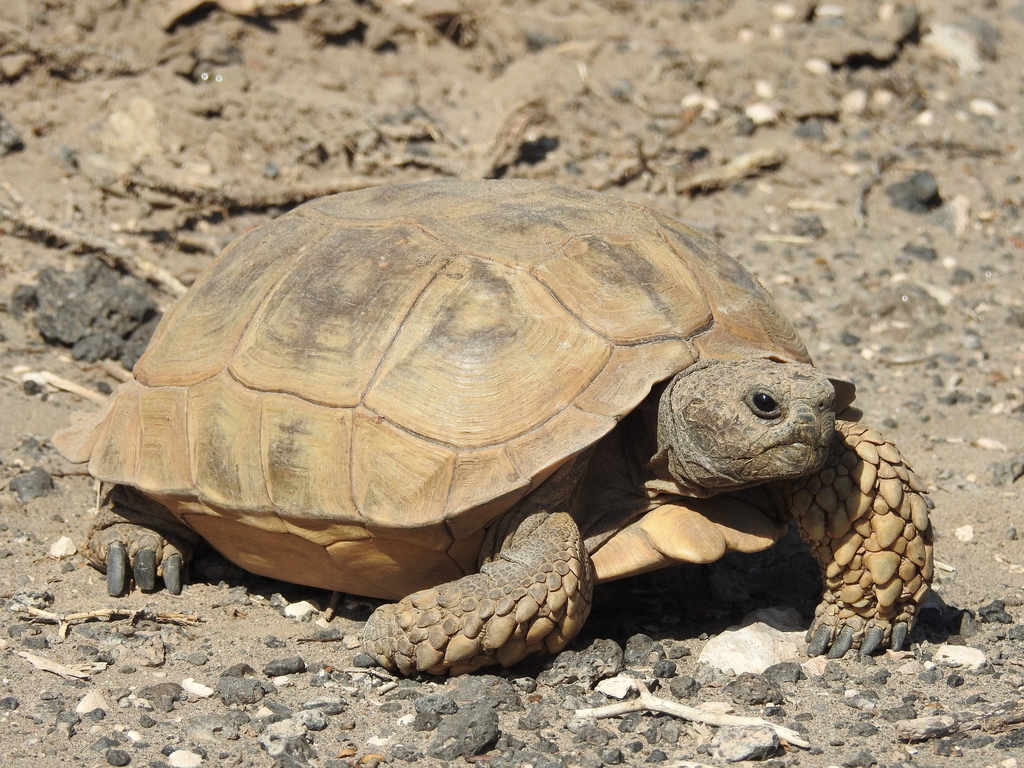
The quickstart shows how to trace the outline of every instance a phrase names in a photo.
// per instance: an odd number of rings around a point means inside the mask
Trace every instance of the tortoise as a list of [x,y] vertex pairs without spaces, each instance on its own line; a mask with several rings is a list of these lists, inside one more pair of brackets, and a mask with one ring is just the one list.
[[835,656],[903,645],[932,576],[931,533],[923,486],[894,445],[857,420],[851,385],[824,377],[768,293],[740,264],[697,231],[651,209],[594,192],[520,180],[436,181],[351,191],[309,202],[233,242],[162,321],[129,380],[99,413],[79,417],[53,438],[63,454],[112,487],[86,549],[93,564],[106,571],[111,595],[136,587],[181,592],[183,566],[201,539],[247,571],[309,586],[395,601],[382,604],[364,625],[363,648],[383,665],[404,673],[460,673],[564,648],[588,617],[594,584],[683,562],[706,564],[730,551],[755,552],[772,545],[794,519],[821,567],[826,590],[808,634],[809,653]]

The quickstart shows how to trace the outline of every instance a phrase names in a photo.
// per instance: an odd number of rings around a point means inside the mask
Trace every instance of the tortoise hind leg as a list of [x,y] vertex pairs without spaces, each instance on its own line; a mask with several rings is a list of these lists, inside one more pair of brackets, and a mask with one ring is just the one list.
[[173,594],[181,594],[183,573],[191,557],[193,545],[199,540],[192,531],[175,519],[167,509],[133,489],[125,486],[116,486],[107,494],[85,546],[85,555],[93,566],[106,573],[108,592],[112,597],[126,594],[131,580],[141,591],[150,592],[157,588],[157,578],[162,577],[165,587]]
[[881,647],[902,648],[933,576],[932,533],[922,484],[895,446],[874,430],[854,422],[836,421],[836,440],[824,467],[817,473],[791,482],[786,493],[803,537],[809,543],[822,571],[826,589],[808,634],[808,654],[839,658],[855,647],[865,656]]
[[561,512],[548,515],[535,515],[524,521],[506,541],[497,557],[481,566],[480,572],[409,596],[397,603],[382,605],[369,619],[363,633],[363,648],[384,666],[407,674],[415,672],[462,674],[493,663],[508,666],[536,652],[554,653],[562,649],[580,629],[589,612],[592,584],[589,559],[575,523],[569,514]]

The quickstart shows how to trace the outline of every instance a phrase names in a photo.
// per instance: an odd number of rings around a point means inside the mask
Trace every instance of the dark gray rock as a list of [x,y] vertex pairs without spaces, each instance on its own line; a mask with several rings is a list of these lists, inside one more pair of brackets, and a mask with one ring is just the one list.
[[940,206],[942,202],[935,176],[928,171],[919,171],[912,174],[904,180],[891,185],[886,189],[886,193],[893,205],[898,208],[914,213],[926,213]]
[[624,653],[624,663],[628,666],[649,666],[666,657],[662,645],[649,636],[641,633],[631,636],[627,641]]
[[672,678],[669,684],[669,692],[678,699],[685,699],[694,697],[699,691],[701,687],[700,683],[693,677],[687,675],[683,675]]
[[580,682],[590,686],[602,679],[615,676],[624,669],[624,651],[615,641],[606,639],[598,639],[585,649],[578,651],[564,651],[548,662],[548,667],[537,676],[537,683],[553,686],[566,683]]
[[255,674],[255,670],[248,664],[243,662],[231,666],[222,673],[222,677],[244,677]]
[[23,504],[32,499],[44,496],[54,489],[54,483],[49,474],[39,465],[12,479],[9,484],[10,490],[15,493],[19,502]]
[[414,707],[417,713],[431,713],[441,715],[449,715],[458,712],[459,707],[455,700],[448,696],[441,694],[430,694],[416,699],[414,703]]
[[486,704],[498,711],[520,711],[524,709],[520,696],[520,691],[506,679],[491,675],[464,675],[452,679],[446,684],[447,694],[461,706],[465,704]]
[[[46,268],[40,271],[35,293],[37,308],[34,325],[48,342],[71,347],[73,358],[90,361],[121,355],[126,342],[140,327],[157,318],[158,309],[145,284],[134,278],[122,275],[98,261],[91,259],[76,271],[69,274],[53,268]],[[141,335],[134,340],[142,343]]]
[[795,662],[781,662],[768,667],[762,674],[763,678],[776,685],[784,683],[795,683],[804,678],[805,676],[799,663]]
[[286,719],[275,723],[270,724],[260,736],[258,741],[270,757],[279,758],[290,758],[299,763],[305,763],[317,756],[316,752],[306,738],[307,730],[305,726],[293,719]]
[[183,688],[179,684],[171,682],[166,682],[140,689],[137,693],[138,697],[149,701],[157,712],[173,712],[175,702],[179,701],[185,696]]
[[346,710],[347,704],[344,698],[339,695],[327,693],[303,702],[302,709],[309,710],[315,709],[322,711],[329,716],[333,716],[341,714]]
[[122,749],[109,749],[106,753],[105,757],[108,764],[114,766],[122,767],[131,764],[131,755],[126,751]]
[[771,703],[775,704],[782,703],[783,699],[782,693],[776,685],[763,677],[752,673],[742,673],[734,680],[725,686],[725,691],[736,705],[759,706]]
[[317,732],[326,729],[329,723],[328,717],[326,713],[320,709],[309,709],[302,710],[294,714],[292,719],[304,726],[307,730]]
[[7,118],[0,114],[0,157],[19,151],[23,150],[25,146],[21,134],[17,129]]
[[475,705],[461,708],[459,712],[445,718],[438,727],[436,734],[428,746],[426,754],[437,759],[452,761],[460,757],[480,754],[496,741],[500,735],[498,714],[492,707],[485,705]]
[[262,700],[265,691],[259,681],[248,678],[238,677],[222,677],[217,681],[216,690],[225,705],[238,704],[252,704]]
[[265,667],[263,671],[267,676],[274,677],[301,673],[306,671],[306,665],[304,660],[299,656],[292,656],[284,658],[270,661]]

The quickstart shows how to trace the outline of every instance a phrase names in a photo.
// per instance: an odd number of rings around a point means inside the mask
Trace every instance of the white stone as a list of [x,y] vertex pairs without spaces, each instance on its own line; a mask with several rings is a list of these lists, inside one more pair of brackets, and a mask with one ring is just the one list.
[[721,109],[721,105],[719,101],[713,97],[702,93],[691,93],[681,99],[681,106],[685,109],[691,109],[696,107],[700,107],[700,114],[701,118],[712,122],[718,118]]
[[832,70],[831,64],[825,59],[817,57],[813,57],[807,59],[804,63],[804,69],[808,72],[815,75],[821,76],[829,74]]
[[60,559],[71,556],[77,553],[77,546],[71,538],[63,536],[51,545],[49,552],[49,556],[55,559]]
[[940,24],[932,24],[930,32],[922,38],[922,43],[954,63],[957,67],[961,75],[970,75],[979,73],[982,69],[981,57],[977,40],[969,31],[956,25]]
[[979,669],[987,666],[987,659],[983,651],[975,648],[965,646],[943,645],[938,647],[933,656],[934,661],[949,666],[962,667],[969,669]]
[[167,757],[167,763],[173,768],[198,768],[202,763],[202,756],[196,753],[186,750],[176,750]]
[[746,116],[756,125],[766,125],[776,122],[779,116],[779,110],[775,105],[765,102],[757,102],[747,106],[744,111]]
[[755,622],[740,628],[727,631],[707,641],[697,660],[726,672],[730,670],[737,675],[746,672],[759,674],[772,665],[785,661],[797,661],[804,649],[804,631],[782,631],[762,622]]
[[954,531],[954,535],[959,542],[968,542],[974,539],[974,530],[973,526],[968,524],[957,528]]
[[308,601],[300,601],[287,605],[284,609],[284,615],[290,618],[294,618],[301,621],[320,611],[313,604]]
[[793,21],[797,16],[797,11],[796,7],[788,3],[777,3],[772,6],[772,15],[773,19],[779,22],[786,22]]
[[992,101],[987,99],[978,98],[970,100],[968,108],[971,114],[978,116],[991,117],[996,117],[1001,113],[1001,109]]
[[902,675],[911,676],[919,674],[925,670],[925,666],[920,662],[916,660],[911,660],[897,668],[897,672]]
[[99,689],[93,689],[86,694],[80,701],[76,707],[76,713],[83,714],[99,709],[105,711],[109,711],[110,707],[105,698],[103,691]]
[[595,687],[597,691],[609,697],[621,700],[624,699],[636,688],[636,684],[633,678],[623,675],[618,676],[600,681]]
[[865,111],[868,101],[868,96],[866,91],[862,89],[854,89],[844,95],[841,100],[840,107],[842,113],[854,115],[861,114]]
[[816,656],[805,661],[801,664],[801,668],[806,675],[810,678],[823,676],[825,671],[826,666],[829,661],[826,656]]
[[196,681],[192,678],[185,678],[181,684],[182,688],[187,692],[200,698],[207,698],[211,696],[215,693],[214,689]]

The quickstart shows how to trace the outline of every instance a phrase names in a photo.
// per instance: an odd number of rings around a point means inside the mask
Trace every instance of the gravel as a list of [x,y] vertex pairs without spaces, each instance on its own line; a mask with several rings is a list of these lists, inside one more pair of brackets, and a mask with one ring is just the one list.
[[[511,1],[481,15],[472,4],[268,1],[263,18],[240,17],[229,4],[165,4],[4,0],[0,148],[7,186],[0,190],[0,358],[0,749],[14,765],[257,766],[328,768],[488,766],[724,765],[741,753],[767,767],[1004,768],[1024,765],[1024,618],[1022,568],[1024,237],[1020,76],[1024,5],[1010,3],[678,3]],[[172,297],[117,255],[136,253],[189,284],[228,241],[323,189],[438,175],[536,177],[651,204],[708,232],[766,285],[828,375],[855,382],[865,419],[895,438],[929,487],[938,535],[936,592],[904,652],[827,662],[802,658],[738,676],[699,662],[702,651],[754,608],[788,607],[803,634],[820,596],[815,565],[794,534],[766,552],[599,585],[582,635],[556,657],[459,679],[395,680],[360,651],[358,636],[375,602],[254,577],[200,549],[183,595],[135,594],[115,601],[80,552],[49,553],[62,536],[81,546],[95,509],[95,484],[56,454],[49,437],[77,411],[99,407],[48,382],[44,371],[103,394],[119,386],[117,362],[130,368]],[[701,727],[656,711],[581,720],[575,710],[625,702],[596,686],[622,674],[672,702],[759,719],[802,733],[810,749],[777,743],[765,728]],[[687,193],[689,180],[766,149],[782,159],[725,185]],[[56,624],[44,617],[110,609],[127,612]],[[940,718],[921,739],[902,738],[929,718]],[[94,691],[107,704],[76,711]]]

